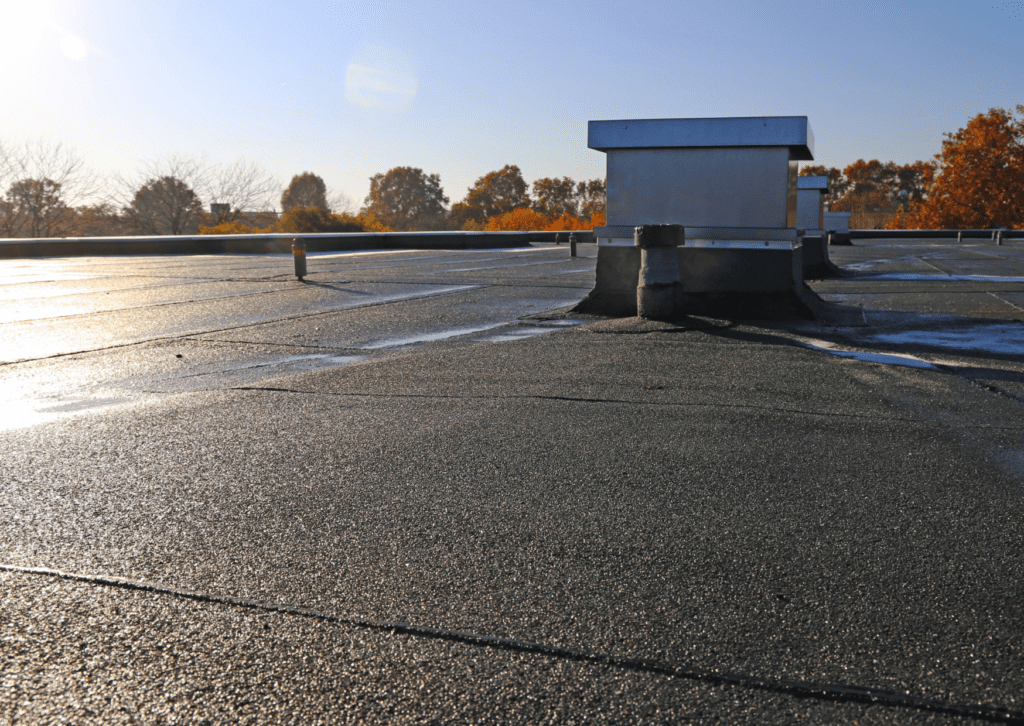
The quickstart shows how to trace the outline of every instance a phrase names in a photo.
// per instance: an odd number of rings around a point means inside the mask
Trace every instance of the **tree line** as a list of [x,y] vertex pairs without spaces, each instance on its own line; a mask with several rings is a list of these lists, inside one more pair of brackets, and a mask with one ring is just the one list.
[[906,165],[859,160],[841,170],[818,165],[805,167],[799,173],[805,176],[828,176],[829,189],[826,199],[830,210],[851,212],[851,228],[884,227],[891,229],[1024,229],[1024,106],[1018,105],[1015,113],[998,107],[975,116],[958,132],[944,134],[941,151],[930,161],[916,161]]
[[[7,188],[0,198],[0,237],[40,237],[107,236],[146,234],[183,234],[197,232],[201,224],[215,224],[241,218],[245,209],[261,209],[280,192],[280,186],[258,164],[242,160],[230,165],[209,165],[193,159],[174,156],[143,165],[131,176],[118,175],[104,182],[88,168],[75,152],[61,144],[29,143],[22,146],[9,146],[0,142],[0,190]],[[204,208],[200,195],[219,201],[209,212]]]
[[264,229],[247,228],[243,220],[233,220],[203,229],[209,233],[228,233],[244,231],[321,232],[462,230],[467,231],[556,230],[588,229],[605,223],[605,182],[599,179],[577,182],[568,177],[539,179],[532,183],[532,196],[518,166],[508,165],[478,178],[467,191],[466,199],[450,206],[438,174],[428,174],[416,167],[400,166],[370,177],[370,192],[358,212],[333,210],[326,197],[326,186],[320,177],[310,172],[294,176],[281,198],[282,218],[273,225]]
[[[257,164],[243,160],[231,165],[211,165],[186,157],[171,157],[145,164],[132,176],[115,176],[105,190],[98,177],[68,147],[40,142],[17,147],[0,145],[0,189],[7,188],[0,198],[0,237],[50,237],[254,233],[350,232],[399,230],[586,229],[604,222],[604,180],[576,182],[567,177],[535,180],[532,196],[519,168],[511,164],[480,177],[468,191],[466,199],[449,207],[439,176],[411,167],[397,167],[370,178],[370,193],[359,210],[342,194],[331,194],[322,178],[310,171],[295,175],[282,193],[279,184]],[[208,209],[201,200],[211,200]]]
[[[568,177],[538,179],[528,186],[518,166],[508,165],[477,178],[462,201],[450,205],[438,174],[428,174],[418,167],[398,166],[370,178],[370,192],[358,210],[344,195],[330,193],[322,178],[310,171],[295,175],[285,190],[257,164],[243,160],[229,165],[211,165],[186,157],[170,157],[142,165],[133,175],[117,177],[103,185],[71,148],[42,142],[11,146],[0,143],[0,237],[49,237],[262,232],[343,232],[405,230],[560,230],[587,229],[605,224],[605,182],[601,179],[577,182]],[[828,176],[830,184],[827,200],[830,210],[853,212],[852,227],[927,228],[1024,228],[1024,106],[1017,106],[1015,113],[998,107],[973,117],[963,129],[945,135],[935,161],[917,161],[906,165],[862,159],[840,170],[819,165],[802,168],[801,175]]]

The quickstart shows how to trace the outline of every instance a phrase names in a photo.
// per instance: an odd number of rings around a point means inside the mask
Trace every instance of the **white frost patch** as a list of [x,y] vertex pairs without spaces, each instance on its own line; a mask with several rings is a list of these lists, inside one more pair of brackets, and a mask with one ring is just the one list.
[[507,331],[480,338],[481,342],[490,342],[490,343],[515,341],[538,336],[553,332],[558,329],[553,327],[543,327],[521,326],[519,327],[511,328]]
[[[400,249],[398,250],[345,250],[314,252],[307,252],[307,258],[318,257],[323,257],[325,258],[336,257],[369,256],[400,255],[410,251]],[[405,259],[433,259],[435,256],[419,256],[417,257],[411,257]],[[282,253],[280,256],[291,258],[291,253]]]
[[910,330],[886,333],[878,333],[864,337],[874,342],[897,344],[914,344],[961,350],[973,350],[1004,354],[1024,355],[1024,325],[1008,323],[944,330]]
[[505,325],[507,323],[495,323],[488,326],[456,328],[434,333],[426,333],[404,338],[387,340],[362,346],[365,349],[376,349],[396,347],[419,343],[437,341],[484,331]]
[[[856,282],[887,280],[944,282],[954,281],[959,282],[983,282],[1024,284],[1024,277],[1002,276],[960,275],[946,275],[911,273],[881,273],[876,275],[860,276],[855,278]],[[855,267],[855,265],[850,265],[846,267]]]
[[933,364],[911,355],[890,353],[872,353],[846,350],[838,348],[832,343],[821,341],[801,340],[806,347],[828,353],[843,358],[849,358],[867,362],[889,365],[895,365],[916,368],[939,370]]

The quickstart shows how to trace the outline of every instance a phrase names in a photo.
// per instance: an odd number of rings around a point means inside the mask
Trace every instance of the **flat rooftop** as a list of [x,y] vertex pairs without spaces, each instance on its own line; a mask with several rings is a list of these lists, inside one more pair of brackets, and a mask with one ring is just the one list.
[[1024,245],[858,242],[829,250],[845,277],[809,283],[827,302],[859,311],[854,324],[692,318],[670,323],[578,316],[566,311],[593,287],[595,247],[539,245],[517,250],[417,251],[310,255],[307,282],[295,282],[288,255],[88,257],[0,261],[0,416],[0,620],[5,646],[0,702],[12,721],[273,721],[678,723],[687,719],[745,724],[943,721],[1018,723],[1024,716],[1022,554],[1024,537]]

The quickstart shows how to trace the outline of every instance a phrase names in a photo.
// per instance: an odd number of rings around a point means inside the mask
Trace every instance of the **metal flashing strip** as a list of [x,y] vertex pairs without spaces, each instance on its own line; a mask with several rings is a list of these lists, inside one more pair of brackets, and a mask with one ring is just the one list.
[[629,238],[632,245],[636,225],[612,225],[608,226],[598,226],[593,229],[594,236],[598,238]]
[[[794,228],[715,227],[685,227],[684,232],[685,238],[682,247],[700,248],[765,249],[793,249],[800,245],[800,232]],[[634,225],[613,225],[594,228],[594,234],[600,247],[621,247],[634,246]]]
[[692,240],[712,240],[733,241],[738,240],[781,241],[794,242],[798,239],[799,233],[795,228],[732,227],[685,227],[685,236],[688,242]]
[[[731,240],[698,238],[696,239],[687,239],[680,248],[754,249],[765,250],[792,250],[803,244],[795,240]],[[611,237],[598,237],[598,247],[635,247],[633,238]]]
[[742,249],[777,250],[791,251],[801,245],[799,241],[781,240],[731,240],[709,239],[687,239],[685,247],[694,248]]
[[[713,226],[699,227],[684,227],[685,239],[743,240],[747,239],[795,241],[799,235],[798,229],[790,227],[785,228],[765,227],[717,227]],[[636,225],[609,225],[596,227],[593,231],[594,236],[600,239],[617,238],[633,240]]]

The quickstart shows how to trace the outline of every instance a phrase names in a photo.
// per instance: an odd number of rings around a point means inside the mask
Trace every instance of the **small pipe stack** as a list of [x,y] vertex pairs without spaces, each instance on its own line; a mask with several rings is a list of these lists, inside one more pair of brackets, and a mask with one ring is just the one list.
[[639,317],[657,320],[667,320],[676,313],[676,295],[680,282],[680,273],[678,261],[678,247],[684,243],[684,228],[679,224],[639,225],[634,230],[634,245],[641,250],[641,264],[637,292],[637,308]]
[[306,249],[305,240],[301,238],[294,238],[292,241],[292,251],[295,271],[295,275],[300,282],[307,275],[306,256]]

